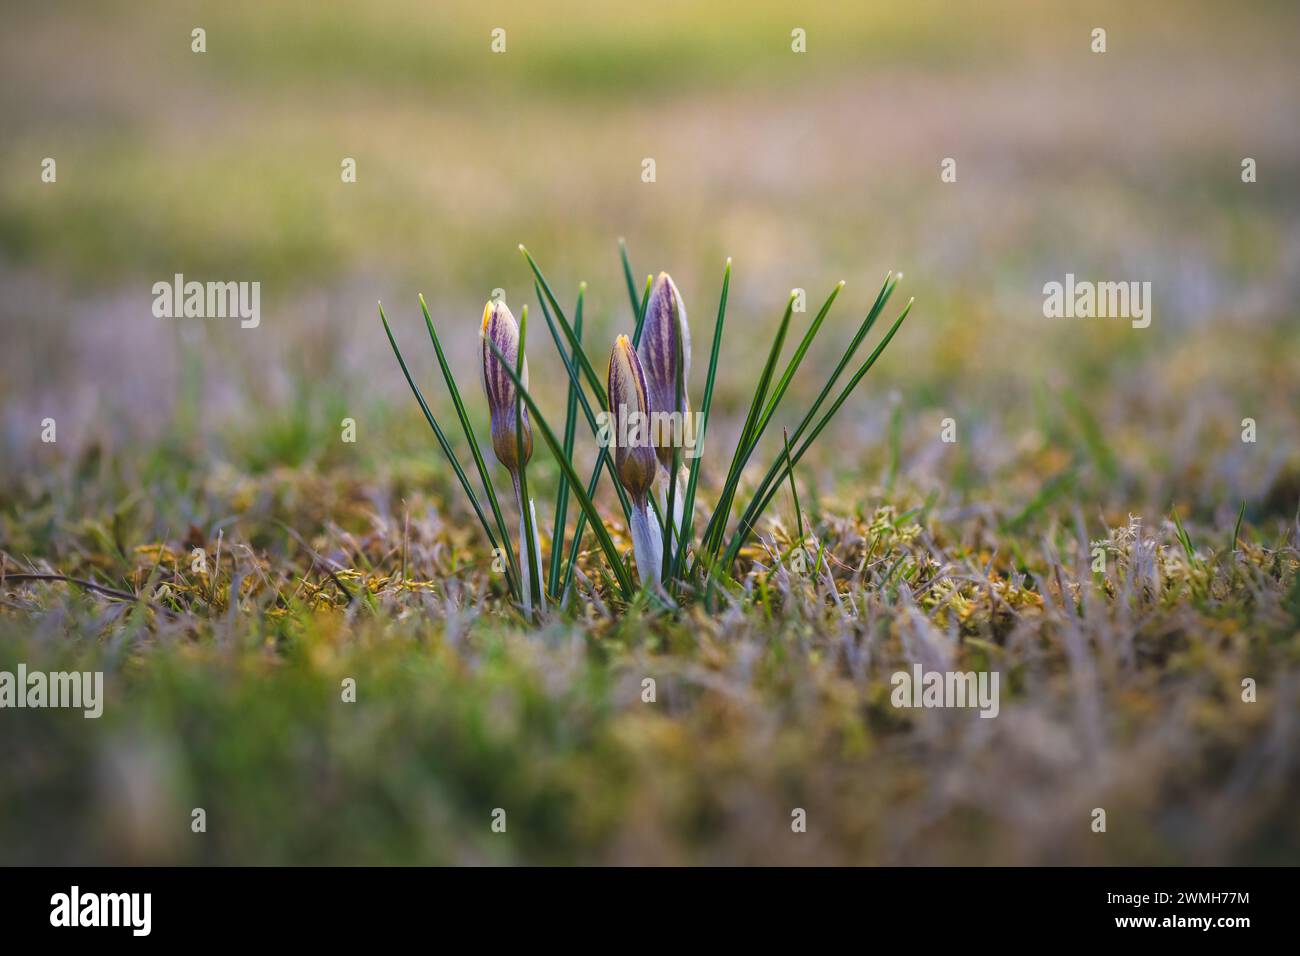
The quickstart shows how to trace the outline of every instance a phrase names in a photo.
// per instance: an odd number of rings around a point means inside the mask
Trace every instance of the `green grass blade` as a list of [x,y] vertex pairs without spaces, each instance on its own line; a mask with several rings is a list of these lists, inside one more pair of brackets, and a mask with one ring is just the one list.
[[[553,320],[540,290],[535,284],[541,307],[557,351],[569,377],[571,394],[576,394],[576,400],[581,405],[585,418],[594,437],[598,437],[599,429],[595,415],[581,386],[577,370],[566,353]],[[607,456],[605,461],[623,510],[625,521],[630,521],[631,504],[623,487],[615,474],[613,462]]]
[[636,285],[633,271],[624,240],[620,237],[619,244],[620,256],[630,304],[633,312],[634,319],[639,317],[638,304],[636,293]]
[[536,426],[561,469],[567,471],[571,487],[584,515],[588,518],[626,600],[630,601],[635,591],[625,566],[592,501],[583,488],[571,462],[564,457],[562,444],[546,421],[535,400],[524,386],[517,372],[511,367],[495,344],[489,341],[488,345],[502,362],[503,368],[511,379],[532,417],[532,424]]
[[[670,471],[665,496],[665,512],[661,523],[662,539],[661,583],[668,589],[674,564],[672,559],[674,537],[680,534],[675,527],[675,511],[678,480],[681,466],[681,442],[674,436]],[[684,380],[684,356],[682,336],[677,333],[675,352],[674,413],[683,408]],[[685,421],[682,422],[681,437],[685,437]]]
[[804,523],[794,475],[794,464],[791,454],[788,429],[783,429],[784,449],[791,492],[797,521],[798,539],[801,548],[805,539]]
[[[834,288],[810,325],[787,365],[763,411],[753,427],[745,446],[737,449],[739,453],[736,468],[736,481],[744,471],[771,419],[781,402],[793,378],[844,284],[842,280]],[[721,526],[716,530],[719,535],[725,534],[725,515]]]
[[[540,286],[544,296],[539,295],[539,301],[544,305],[548,302],[556,320],[562,329],[568,342],[570,354],[575,355],[601,407],[606,409],[609,405],[605,387],[600,381],[582,344],[576,337],[570,324],[543,274],[526,248],[521,244],[519,248],[529,264],[535,276],[535,284]],[[633,343],[634,347],[639,342],[653,277],[647,277],[646,289],[639,312]],[[616,483],[626,519],[630,521],[630,505],[621,486]],[[657,503],[652,495],[650,503],[662,522]],[[557,348],[563,361],[566,352],[557,340]],[[594,417],[587,408],[593,431],[595,430]],[[585,403],[585,396],[580,394],[580,399]],[[549,322],[550,316],[549,310],[546,314]]]
[[[524,532],[524,539],[520,544],[521,551],[528,557],[528,581],[521,582],[530,590],[532,608],[540,610],[543,605],[539,579],[539,557],[534,546],[536,532],[533,525],[532,510],[527,481],[527,464],[523,449],[523,428],[522,401],[517,388],[516,397],[516,448],[519,465],[516,489]],[[519,339],[516,370],[517,378],[521,379],[525,356],[528,309],[526,303],[522,308],[519,323]]]
[[757,519],[766,509],[784,477],[796,465],[847,399],[858,383],[870,370],[889,344],[909,313],[914,302],[910,301],[880,342],[842,390],[788,463],[780,460],[769,473],[773,480],[764,493],[757,493],[746,510],[726,551],[721,562],[723,568],[729,567],[752,532]]
[[1246,501],[1244,498],[1237,516],[1231,541],[1229,551],[1231,553],[1236,551],[1240,536],[1240,531],[1246,508]]
[[[867,334],[871,331],[902,277],[891,272],[887,276],[873,304],[829,377],[792,436],[792,443],[796,444],[813,421],[819,410]],[[774,464],[756,490],[753,501],[761,500],[769,494],[776,479],[775,473],[780,464],[780,460]]]
[[798,425],[792,437],[792,442],[796,444],[814,419],[818,411],[827,398],[864,339],[870,333],[891,297],[901,276],[889,273],[870,309],[815,400]]
[[[497,540],[458,460],[417,385],[411,375],[394,337],[381,305],[379,305],[379,313],[392,349],[404,375],[428,423],[433,431],[441,449],[451,465],[483,528],[494,551],[499,547]],[[513,597],[518,595],[517,582],[509,564],[506,570],[508,586]]]
[[1018,513],[999,523],[999,532],[1012,533],[1019,531],[1037,517],[1045,512],[1049,505],[1075,490],[1078,479],[1077,466],[1071,465],[1043,480],[1037,493],[1024,506]]
[[648,306],[649,299],[653,284],[653,276],[647,275],[642,298],[638,311],[632,339],[633,348],[638,347],[642,334]]
[[[561,471],[557,490],[548,587],[551,598],[557,599],[561,578],[564,538],[567,520],[568,482],[566,473]],[[564,437],[564,449],[565,455],[571,462],[576,434],[576,421],[578,394],[581,390],[580,383],[571,369],[570,374],[570,388],[567,401]],[[575,337],[581,342],[583,330],[585,283],[580,283],[574,318]],[[548,326],[555,338],[555,331],[548,315]],[[571,368],[571,363],[566,363],[566,368]]]
[[1077,424],[1083,447],[1082,451],[1086,452],[1089,460],[1097,466],[1103,479],[1109,484],[1117,480],[1119,472],[1117,460],[1105,437],[1103,428],[1088,408],[1086,403],[1082,401],[1070,390],[1065,390],[1062,394],[1062,402]]
[[1195,555],[1195,551],[1189,536],[1182,523],[1176,507],[1172,507],[1172,515],[1176,528],[1177,536],[1187,558],[1190,566],[1196,567],[1200,564]]
[[834,302],[845,284],[842,279],[834,288],[809,327],[787,366],[763,413],[758,425],[755,443],[779,405],[792,379],[828,314]]
[[482,455],[453,374],[447,361],[424,298],[421,293],[418,298],[428,332],[435,349],[437,359],[464,434],[469,445],[477,471],[504,546],[507,562],[513,570],[517,570],[516,556],[511,541],[486,463]]
[[887,491],[892,491],[894,487],[900,467],[901,457],[902,405],[901,401],[895,403],[891,411],[888,436],[889,454],[889,464],[885,486]]
[[[560,592],[561,605],[566,601],[572,581],[582,537],[587,521],[586,512],[580,512],[578,516],[568,558],[565,564],[564,577]],[[602,447],[598,454],[597,460],[587,486],[586,492],[589,499],[594,500],[601,473],[605,469],[608,456],[608,450]]]
[[[565,572],[565,580],[561,592],[561,602],[567,598],[578,556],[586,518],[586,514],[580,514],[578,520]],[[595,493],[601,472],[607,465],[609,458],[609,448],[600,448],[587,490],[588,497],[594,500]],[[638,313],[637,323],[633,335],[634,348],[639,342],[645,321],[652,281],[648,278]],[[611,473],[612,479],[616,487],[621,490],[621,485]],[[610,468],[612,474],[612,464]]]
[[566,337],[569,351],[576,356],[580,367],[587,379],[602,408],[608,405],[605,389],[580,342],[575,335],[569,321],[540,269],[526,248],[521,244],[519,248],[529,265]]
[[703,547],[713,558],[721,547],[727,521],[741,475],[742,465],[750,439],[761,412],[777,361],[792,318],[795,295],[793,292],[787,303],[784,313],[758,381],[717,505],[706,529]]
[[[601,407],[606,409],[609,405],[606,390],[580,341],[576,337],[570,324],[547,281],[526,247],[520,244],[519,248],[529,265],[544,294],[543,302],[549,302],[555,318],[561,327],[568,342],[571,353],[577,357],[579,364]],[[648,275],[633,341],[634,348],[639,342],[653,277]],[[626,516],[630,516],[630,504],[626,501],[623,489],[616,483]],[[662,522],[657,502],[651,495],[650,504]],[[598,459],[597,475],[603,460]],[[565,353],[565,349],[559,349],[562,359]]]
[[[522,244],[518,247],[534,272],[535,284],[539,284],[545,297],[538,295],[542,304],[549,302],[555,318],[564,332],[572,355],[576,356],[601,407],[606,409],[609,403],[605,388],[596,374],[593,366],[582,344],[575,335],[569,322],[544,276],[526,248]],[[648,277],[633,339],[633,346],[638,345],[653,277]],[[615,481],[626,519],[630,521],[630,505],[621,486]],[[662,522],[657,503],[652,495],[650,504]],[[566,353],[557,340],[557,348],[563,361]],[[589,419],[595,432],[594,417],[587,408]],[[585,405],[585,396],[580,394],[580,398]],[[598,459],[597,466],[603,463]],[[551,315],[547,312],[548,322]]]
[[695,455],[690,465],[684,508],[685,527],[682,532],[673,566],[673,580],[680,579],[687,546],[692,539],[694,518],[694,505],[704,440],[711,408],[729,291],[732,263],[728,257],[725,267],[711,350],[710,359],[700,411],[700,423],[698,432],[695,437],[696,442]]

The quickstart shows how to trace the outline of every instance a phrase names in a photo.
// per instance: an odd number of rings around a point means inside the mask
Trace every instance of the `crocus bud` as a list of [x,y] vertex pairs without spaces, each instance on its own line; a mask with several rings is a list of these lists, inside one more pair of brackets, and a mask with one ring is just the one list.
[[[651,292],[638,352],[645,375],[650,408],[659,413],[676,411],[684,417],[690,407],[687,393],[691,356],[690,334],[684,302],[671,277],[662,271],[655,281]],[[652,436],[658,458],[665,470],[671,471],[673,454],[673,427],[670,419],[659,418]],[[679,341],[682,362],[681,375],[682,386],[681,403],[677,404],[677,364]],[[684,435],[685,420],[680,425]]]
[[[518,360],[519,328],[511,312],[503,302],[493,299],[485,305],[481,327],[482,361],[481,372],[490,412],[492,444],[497,459],[513,473],[530,460],[532,449],[532,436],[526,407],[518,409],[522,414],[522,461],[519,456],[516,432],[516,388],[491,345],[496,348],[513,369]],[[528,366],[525,358],[520,378],[524,386],[528,388]]]
[[643,508],[655,477],[656,465],[655,453],[649,438],[649,407],[646,378],[638,357],[626,335],[620,335],[616,341],[610,360],[608,376],[608,395],[613,423],[615,469],[621,482],[637,504]]

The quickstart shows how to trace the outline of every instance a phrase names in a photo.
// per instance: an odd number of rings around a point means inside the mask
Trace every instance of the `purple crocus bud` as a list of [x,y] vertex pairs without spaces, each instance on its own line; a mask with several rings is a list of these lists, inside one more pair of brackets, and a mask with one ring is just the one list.
[[[516,388],[489,343],[493,344],[513,369],[518,360],[519,328],[513,315],[503,301],[493,300],[487,303],[484,310],[481,329],[482,358],[481,373],[490,413],[492,445],[497,458],[513,474],[530,459],[532,451],[532,436],[526,407],[518,409],[522,414],[522,462],[519,457],[516,430]],[[528,388],[528,365],[525,357],[520,378],[524,386]]]
[[649,436],[649,406],[646,377],[638,357],[626,335],[620,335],[615,342],[609,365],[608,380],[608,396],[613,426],[615,470],[621,482],[640,508],[644,508],[655,477],[656,458]]
[[[681,296],[671,277],[662,271],[653,284],[641,337],[637,352],[645,374],[650,409],[655,413],[678,412],[682,420],[676,427],[685,429],[684,419],[690,408],[687,392],[691,357],[691,341],[685,306]],[[652,437],[658,459],[666,471],[671,471],[673,455],[673,419],[656,418]],[[677,403],[677,363],[680,342],[682,394],[681,403]]]

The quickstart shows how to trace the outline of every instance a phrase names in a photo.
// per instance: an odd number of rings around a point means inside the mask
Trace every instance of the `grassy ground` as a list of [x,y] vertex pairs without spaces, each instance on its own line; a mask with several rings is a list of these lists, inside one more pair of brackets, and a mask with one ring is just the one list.
[[[53,584],[6,585],[3,669],[104,669],[109,676],[105,716],[11,710],[3,739],[5,840],[9,860],[322,861],[985,862],[1287,862],[1296,850],[1296,637],[1300,608],[1295,539],[1269,541],[1248,525],[1239,546],[1193,522],[1189,555],[1166,520],[1119,522],[1106,543],[1108,573],[1097,576],[1075,526],[1041,513],[1011,531],[991,509],[874,488],[865,511],[844,500],[825,501],[810,518],[829,562],[824,575],[799,575],[756,552],[744,595],[716,614],[654,615],[636,606],[614,619],[586,603],[576,618],[527,629],[507,610],[465,513],[443,512],[434,477],[418,470],[379,481],[278,470],[260,476],[195,477],[185,493],[222,518],[219,572],[191,573],[186,548],[218,544],[198,527],[151,542],[140,522],[164,488],[146,475],[105,522],[67,523],[51,501],[22,503],[22,523],[6,518],[11,554],[53,553],[52,567],[154,595],[151,605],[116,603]],[[970,712],[900,711],[890,706],[888,675],[919,660],[929,668],[996,669],[1003,676],[1001,715],[986,722]],[[76,501],[111,493],[118,480],[88,461],[66,474]],[[353,606],[281,524],[304,529],[357,598]],[[197,805],[209,812],[208,834],[190,835],[187,815]],[[793,807],[808,810],[808,834],[788,830]],[[1241,702],[1242,677],[1260,682],[1259,703]],[[1091,809],[1107,809],[1108,833],[1090,833]],[[507,809],[508,836],[491,833],[490,812]],[[342,703],[341,681],[357,681],[357,703]],[[643,678],[656,679],[656,702],[642,702]],[[784,548],[791,521],[766,540]]]
[[[796,25],[777,3],[712,15],[682,3],[657,13],[395,3],[327,14],[283,4],[194,4],[140,12],[33,7],[0,37],[0,169],[0,669],[103,669],[108,697],[99,721],[72,712],[0,710],[0,862],[1295,863],[1300,852],[1300,416],[1294,356],[1300,353],[1300,142],[1293,115],[1295,12],[1280,3],[1227,14],[1210,4],[1049,14],[1032,5],[812,8]],[[568,303],[588,280],[588,340],[607,344],[630,325],[615,241],[626,235],[637,273],[671,270],[692,315],[699,395],[723,258],[735,257],[732,299],[701,495],[712,506],[766,343],[791,286],[815,303],[842,277],[849,284],[756,459],[767,466],[892,267],[918,302],[906,325],[796,475],[803,520],[824,557],[814,574],[789,565],[798,516],[784,488],[721,607],[665,615],[643,601],[621,607],[601,584],[599,552],[583,556],[583,601],[538,626],[525,625],[396,368],[374,311],[380,298],[435,412],[451,417],[415,301],[426,294],[483,438],[487,422],[472,371],[481,302],[501,286],[513,307],[535,300],[515,243],[528,243]],[[260,328],[151,316],[151,283],[175,274],[263,282]],[[1041,288],[1066,274],[1154,282],[1154,323],[1043,319]],[[913,664],[1001,673],[1000,716],[893,708],[888,678]],[[565,380],[537,325],[529,358],[540,401],[560,419]],[[530,477],[548,528],[555,476],[540,445]],[[11,575],[35,571],[91,579],[138,601]],[[788,53],[791,25],[809,30],[806,58]],[[486,52],[494,25],[510,31],[506,56]],[[1110,31],[1104,57],[1087,51],[1096,24]],[[341,157],[358,158],[358,183],[339,183]],[[188,52],[195,24],[208,28],[208,54]],[[43,156],[58,158],[58,184],[38,180]],[[1259,160],[1259,182],[1240,182],[1242,156]],[[939,182],[944,156],[958,158],[958,182]],[[639,182],[645,156],[657,158],[658,182]],[[207,810],[207,833],[190,832],[193,808]],[[39,441],[45,417],[57,419],[57,443]],[[342,418],[356,419],[357,442],[341,442]]]

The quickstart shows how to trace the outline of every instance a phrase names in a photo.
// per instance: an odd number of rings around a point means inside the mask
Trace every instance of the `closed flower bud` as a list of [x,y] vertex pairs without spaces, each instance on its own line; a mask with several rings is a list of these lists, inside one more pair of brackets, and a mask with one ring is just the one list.
[[648,436],[649,412],[646,378],[640,361],[627,336],[621,334],[616,341],[610,360],[608,378],[608,395],[613,422],[615,470],[621,482],[638,505],[643,508],[655,477],[656,463],[655,453]]
[[[687,393],[691,356],[691,343],[685,305],[677,288],[668,273],[661,272],[655,281],[651,292],[641,339],[637,350],[645,375],[650,409],[656,413],[678,412],[683,420],[676,427],[685,431],[684,417],[691,409]],[[658,458],[665,470],[672,471],[674,428],[672,419],[657,417],[652,437]],[[681,403],[677,402],[677,368],[679,344],[681,363]]]
[[[514,369],[518,361],[519,328],[513,315],[503,302],[492,300],[485,305],[481,329],[482,361],[481,372],[490,412],[492,445],[497,459],[513,473],[531,458],[532,436],[526,407],[518,409],[522,416],[522,461],[519,456],[516,429],[516,388],[491,344]],[[528,365],[525,357],[520,378],[524,386],[528,388]]]

